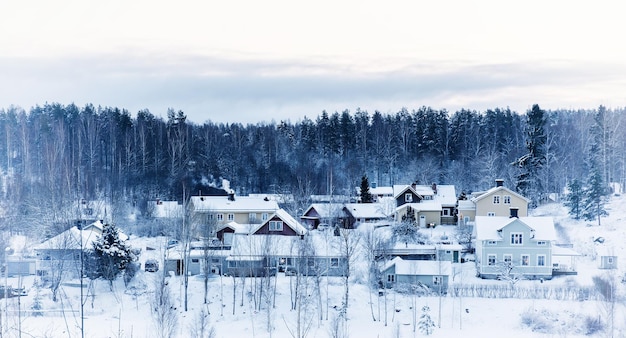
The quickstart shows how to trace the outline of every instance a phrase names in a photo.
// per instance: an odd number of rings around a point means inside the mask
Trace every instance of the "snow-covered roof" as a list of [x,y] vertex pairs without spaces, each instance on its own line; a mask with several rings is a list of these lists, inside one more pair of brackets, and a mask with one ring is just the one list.
[[501,216],[476,216],[475,225],[475,230],[476,240],[502,240],[499,231],[510,224],[518,221],[524,224],[534,231],[534,240],[540,240],[553,241],[557,239],[553,218],[545,216],[537,217],[530,216],[528,217],[513,218]]
[[195,211],[204,212],[226,212],[230,211],[247,212],[273,212],[279,208],[277,202],[268,198],[262,197],[236,196],[231,201],[228,196],[191,196],[191,202]]
[[408,207],[410,207],[416,211],[442,211],[442,204],[434,201],[423,201],[419,203],[407,203],[400,206],[396,208],[396,211],[399,211]]
[[329,218],[342,217],[343,215],[342,208],[343,210],[343,203],[312,203],[309,207],[304,214],[307,214],[313,208],[321,218]]
[[384,271],[395,265],[395,275],[423,275],[427,276],[434,275],[450,276],[452,269],[452,265],[450,261],[438,261],[416,260],[404,260],[399,257],[398,256],[384,265],[381,271]]
[[383,196],[393,196],[393,187],[389,186],[378,186],[374,188],[370,188],[370,192],[372,195]]
[[308,245],[309,254],[315,253],[315,256],[331,256],[335,257],[341,255],[341,238],[333,235],[308,233],[302,237],[298,236],[253,235],[234,234],[230,254],[232,256],[263,256],[267,255],[278,256],[298,256],[302,245]]
[[383,205],[376,203],[349,203],[345,204],[345,208],[352,214],[352,216],[358,219],[384,219],[388,216],[384,214],[383,209]]
[[[102,235],[102,231],[103,225],[99,220],[84,227],[82,231],[75,226],[41,243],[33,248],[36,250],[55,250],[59,249],[80,250],[82,242],[82,249],[89,249],[93,247],[92,243],[98,239],[98,237]],[[117,229],[120,240],[125,241],[129,237]]]
[[433,189],[433,185],[394,185],[393,187],[394,193],[394,197],[400,197],[398,196],[408,190],[409,190],[421,196],[430,196],[431,199],[443,205],[450,206],[456,205],[457,199],[455,187],[454,185],[434,185],[436,192]]
[[514,191],[503,186],[496,186],[480,194],[476,193],[471,199],[474,203],[478,202],[480,200],[492,195],[493,193],[501,191],[505,191],[508,194],[516,196],[526,201],[526,202],[530,202],[531,201],[527,198],[519,194]]
[[457,209],[460,210],[474,210],[476,209],[476,205],[473,201],[469,200],[459,200]]

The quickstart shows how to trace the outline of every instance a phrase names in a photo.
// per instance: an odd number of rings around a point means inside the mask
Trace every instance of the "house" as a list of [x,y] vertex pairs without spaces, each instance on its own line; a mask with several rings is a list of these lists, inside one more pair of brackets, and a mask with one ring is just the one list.
[[344,216],[343,207],[343,203],[313,203],[308,207],[300,218],[303,224],[309,229],[317,229],[320,224],[334,227],[342,224]]
[[459,225],[472,224],[477,216],[503,216],[524,217],[528,216],[528,205],[530,200],[523,196],[511,190],[504,186],[504,180],[497,178],[495,187],[486,191],[473,193],[467,200],[458,200],[458,215]]
[[[44,275],[48,273],[52,265],[60,263],[71,273],[76,275],[80,275],[80,264],[83,251],[93,248],[93,242],[97,240],[102,234],[104,223],[100,220],[84,226],[80,229],[75,226],[45,241],[34,247],[38,260],[38,265],[37,269],[38,273]],[[119,238],[123,241],[127,240],[128,236],[119,231]]]
[[438,293],[446,293],[452,269],[449,261],[404,260],[400,257],[396,257],[384,265],[381,271],[384,286],[388,288],[412,288],[419,287],[427,291]]
[[279,208],[278,203],[274,200],[264,197],[235,196],[234,192],[231,191],[227,196],[191,196],[189,204],[189,209],[191,220],[196,226],[222,225],[233,221],[239,224],[259,224],[268,220],[269,216],[275,213]]
[[195,275],[207,273],[212,274],[221,274],[226,264],[226,256],[228,258],[229,248],[217,246],[211,246],[206,247],[204,242],[191,242],[187,257],[185,257],[182,247],[178,246],[168,249],[164,258],[164,270],[167,272],[172,272],[176,275],[182,275],[185,269],[186,264],[186,272],[190,275]]
[[160,199],[157,199],[153,201],[148,201],[146,213],[147,213],[147,216],[157,218],[183,218],[184,209],[183,205],[177,201],[164,201]]
[[598,250],[597,254],[599,258],[599,268],[602,269],[617,269],[618,267],[618,259],[617,255],[612,251],[614,250],[608,250],[605,248],[601,248],[603,249]]
[[474,230],[475,252],[478,275],[483,278],[497,278],[504,273],[503,268],[513,266],[512,273],[520,274],[529,279],[551,279],[553,275],[553,261],[552,252],[555,245],[556,233],[552,217],[514,217],[492,216],[476,216]]
[[341,239],[334,236],[316,233],[308,233],[301,236],[246,235],[238,234],[234,235],[231,249],[226,260],[225,272],[234,276],[263,276],[277,272],[292,272],[304,275],[335,276],[344,276],[347,270],[347,261],[341,254]]
[[342,210],[344,214],[343,223],[342,227],[348,229],[356,228],[361,223],[373,223],[383,221],[388,219],[388,216],[383,211],[382,205],[378,203],[348,203],[344,205]]
[[418,185],[414,183],[410,185],[394,185],[394,197],[396,202],[395,219],[399,221],[406,220],[411,220],[417,223],[421,227],[441,225],[456,225],[455,219],[457,199],[454,185]]

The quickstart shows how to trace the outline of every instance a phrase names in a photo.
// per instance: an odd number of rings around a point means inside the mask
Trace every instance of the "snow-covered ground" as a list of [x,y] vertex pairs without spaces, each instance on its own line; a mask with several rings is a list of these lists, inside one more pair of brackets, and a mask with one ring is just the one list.
[[[347,315],[347,337],[403,337],[424,336],[413,324],[418,322],[424,306],[430,307],[430,315],[436,326],[431,337],[585,337],[585,322],[591,318],[604,318],[604,306],[596,301],[459,297],[418,297],[389,291],[385,297],[371,292],[365,284],[362,272],[356,271],[350,283],[350,303]],[[199,315],[202,310],[209,312],[207,323],[215,330],[215,337],[294,337],[298,327],[298,314],[302,314],[300,324],[307,337],[339,337],[331,329],[341,304],[344,291],[342,278],[322,278],[322,320],[319,319],[318,300],[310,287],[309,307],[300,311],[291,309],[290,277],[279,274],[276,281],[275,306],[262,305],[260,310],[256,311],[250,287],[252,283],[248,280],[243,291],[243,306],[241,301],[242,289],[240,279],[215,276],[209,279],[209,305],[203,304],[203,280],[201,276],[190,276],[188,311],[184,311],[182,279],[176,276],[169,278],[168,286],[174,298],[173,307],[179,318],[174,337],[192,337],[200,322]],[[559,277],[549,281],[519,281],[517,287],[548,286],[592,286],[592,277],[612,273],[621,279],[625,271],[626,255],[625,197],[613,196],[607,207],[610,215],[602,220],[601,227],[585,221],[574,221],[567,217],[567,210],[559,205],[548,205],[534,210],[533,215],[551,215],[563,230],[561,242],[574,243],[574,249],[584,255],[577,260],[578,276]],[[159,328],[151,307],[156,281],[161,272],[152,273],[141,270],[127,289],[119,278],[112,293],[106,281],[98,281],[95,286],[95,296],[84,297],[84,337],[157,337]],[[28,296],[0,301],[4,336],[17,336],[20,328],[24,337],[80,337],[81,292],[77,281],[70,281],[62,286],[60,301],[52,303],[50,289],[35,288],[35,277],[25,277],[21,281],[28,291]],[[161,257],[164,240],[160,238],[131,238],[132,246],[143,249],[140,261]],[[473,263],[469,262],[454,267],[456,273],[453,283],[505,285],[503,281],[487,281],[476,278]],[[620,300],[615,311],[615,337],[626,337],[626,307]],[[618,257],[619,270],[600,270],[598,255],[602,252],[609,252]],[[31,309],[39,292],[42,309],[37,317]],[[5,282],[15,287],[21,282],[18,278],[10,278]],[[238,284],[235,302],[233,307],[233,281]],[[624,299],[624,283],[619,283],[620,299]],[[603,236],[605,243],[596,243],[592,240]],[[326,302],[326,282],[328,282],[329,298]],[[597,332],[592,336],[606,336],[605,332]],[[147,251],[146,246],[158,249]]]

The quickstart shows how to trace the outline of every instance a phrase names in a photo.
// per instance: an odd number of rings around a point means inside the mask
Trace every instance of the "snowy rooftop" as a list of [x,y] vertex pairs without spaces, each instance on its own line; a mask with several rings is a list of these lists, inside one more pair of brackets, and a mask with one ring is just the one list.
[[512,218],[501,216],[492,217],[488,216],[476,216],[475,224],[476,240],[498,240],[502,239],[498,231],[508,225],[518,220],[528,226],[535,231],[535,240],[540,240],[553,241],[557,239],[553,218],[544,216],[540,217],[528,217]]
[[277,202],[268,198],[263,197],[235,196],[233,201],[226,196],[191,196],[191,203],[196,211],[221,211],[258,212],[273,212],[279,208]]
[[452,265],[450,261],[437,261],[415,260],[404,260],[399,257],[398,256],[384,265],[381,271],[383,271],[395,265],[395,273],[398,275],[437,275],[450,276],[452,269]]
[[350,211],[351,215],[358,219],[383,219],[387,217],[383,211],[383,205],[376,203],[348,203],[350,204],[345,204],[345,208]]

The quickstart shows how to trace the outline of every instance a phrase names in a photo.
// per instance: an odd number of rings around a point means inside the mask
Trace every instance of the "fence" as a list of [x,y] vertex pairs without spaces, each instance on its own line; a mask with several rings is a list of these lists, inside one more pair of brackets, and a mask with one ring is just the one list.
[[602,300],[602,295],[593,287],[550,286],[546,285],[527,287],[520,286],[500,285],[461,284],[460,284],[448,286],[448,295],[454,297],[502,298],[535,299],[557,300],[570,301]]

